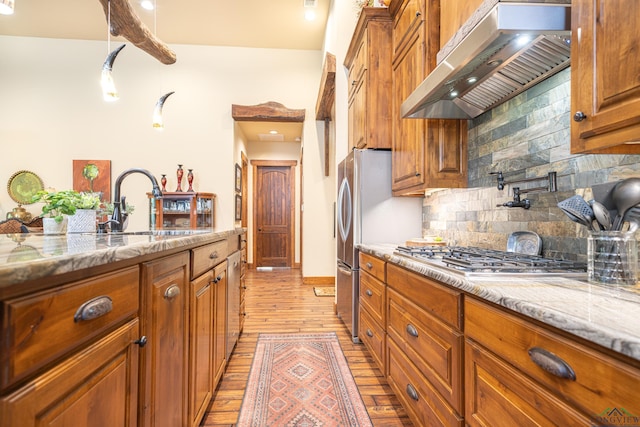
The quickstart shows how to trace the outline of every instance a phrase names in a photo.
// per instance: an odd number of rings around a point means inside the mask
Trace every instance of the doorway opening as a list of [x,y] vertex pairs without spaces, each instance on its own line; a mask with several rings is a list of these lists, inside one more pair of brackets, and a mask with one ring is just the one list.
[[[249,183],[250,187],[241,191],[243,211],[241,226],[246,227],[248,232],[249,267],[264,269],[301,268],[302,252],[302,197],[301,193],[302,173],[302,133],[305,111],[289,109],[278,103],[270,102],[252,106],[232,105],[232,115],[241,134],[240,140],[245,146],[241,153],[246,152],[246,157],[242,159],[243,183]],[[247,172],[252,174],[244,179]],[[247,206],[248,212],[244,211]]]

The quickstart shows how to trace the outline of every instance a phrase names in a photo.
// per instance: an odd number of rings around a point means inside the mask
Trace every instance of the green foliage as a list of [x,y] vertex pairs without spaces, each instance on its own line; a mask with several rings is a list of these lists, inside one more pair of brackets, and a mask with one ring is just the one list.
[[41,190],[33,196],[32,203],[40,202],[44,203],[42,210],[43,215],[55,219],[59,224],[63,219],[63,215],[71,215],[75,214],[77,209],[97,209],[100,205],[100,201],[99,197],[91,193],[80,193],[74,190],[64,190],[60,191],[50,190]]

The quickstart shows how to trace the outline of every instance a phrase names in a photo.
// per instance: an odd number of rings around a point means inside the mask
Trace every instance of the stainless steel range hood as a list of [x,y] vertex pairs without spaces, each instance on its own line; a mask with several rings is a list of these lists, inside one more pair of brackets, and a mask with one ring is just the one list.
[[[530,3],[500,3],[494,6],[446,56],[400,107],[403,118],[471,119],[509,99],[570,65],[570,4]],[[466,31],[464,26],[451,40],[459,39],[461,32]]]

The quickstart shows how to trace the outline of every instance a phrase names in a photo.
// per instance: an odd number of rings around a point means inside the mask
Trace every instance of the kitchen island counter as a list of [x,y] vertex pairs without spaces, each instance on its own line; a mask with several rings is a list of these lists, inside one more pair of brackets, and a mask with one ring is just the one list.
[[65,280],[67,276],[74,273],[82,277],[82,272],[91,270],[96,271],[110,267],[114,263],[133,264],[145,259],[157,256],[161,253],[169,254],[225,239],[234,234],[239,234],[241,230],[230,230],[218,231],[208,229],[204,230],[181,230],[157,232],[90,234],[79,234],[47,235],[36,233],[0,235],[0,299],[54,285]]
[[433,266],[418,262],[402,256],[394,255],[396,245],[386,244],[367,244],[359,246],[360,251],[382,258],[388,262],[441,282],[482,299],[496,304],[606,348],[640,361],[640,324],[637,320],[640,309],[640,287],[616,287],[592,284],[585,281],[560,277],[527,277],[519,278],[515,275],[496,277],[467,277]]

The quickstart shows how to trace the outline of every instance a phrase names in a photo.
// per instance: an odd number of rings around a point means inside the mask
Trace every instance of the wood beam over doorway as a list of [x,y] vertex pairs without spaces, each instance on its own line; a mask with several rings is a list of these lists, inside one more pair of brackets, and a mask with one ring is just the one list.
[[275,102],[268,102],[266,103],[250,106],[232,104],[232,116],[235,121],[253,121],[276,122],[304,122],[305,118],[305,109],[290,109],[279,103]]

